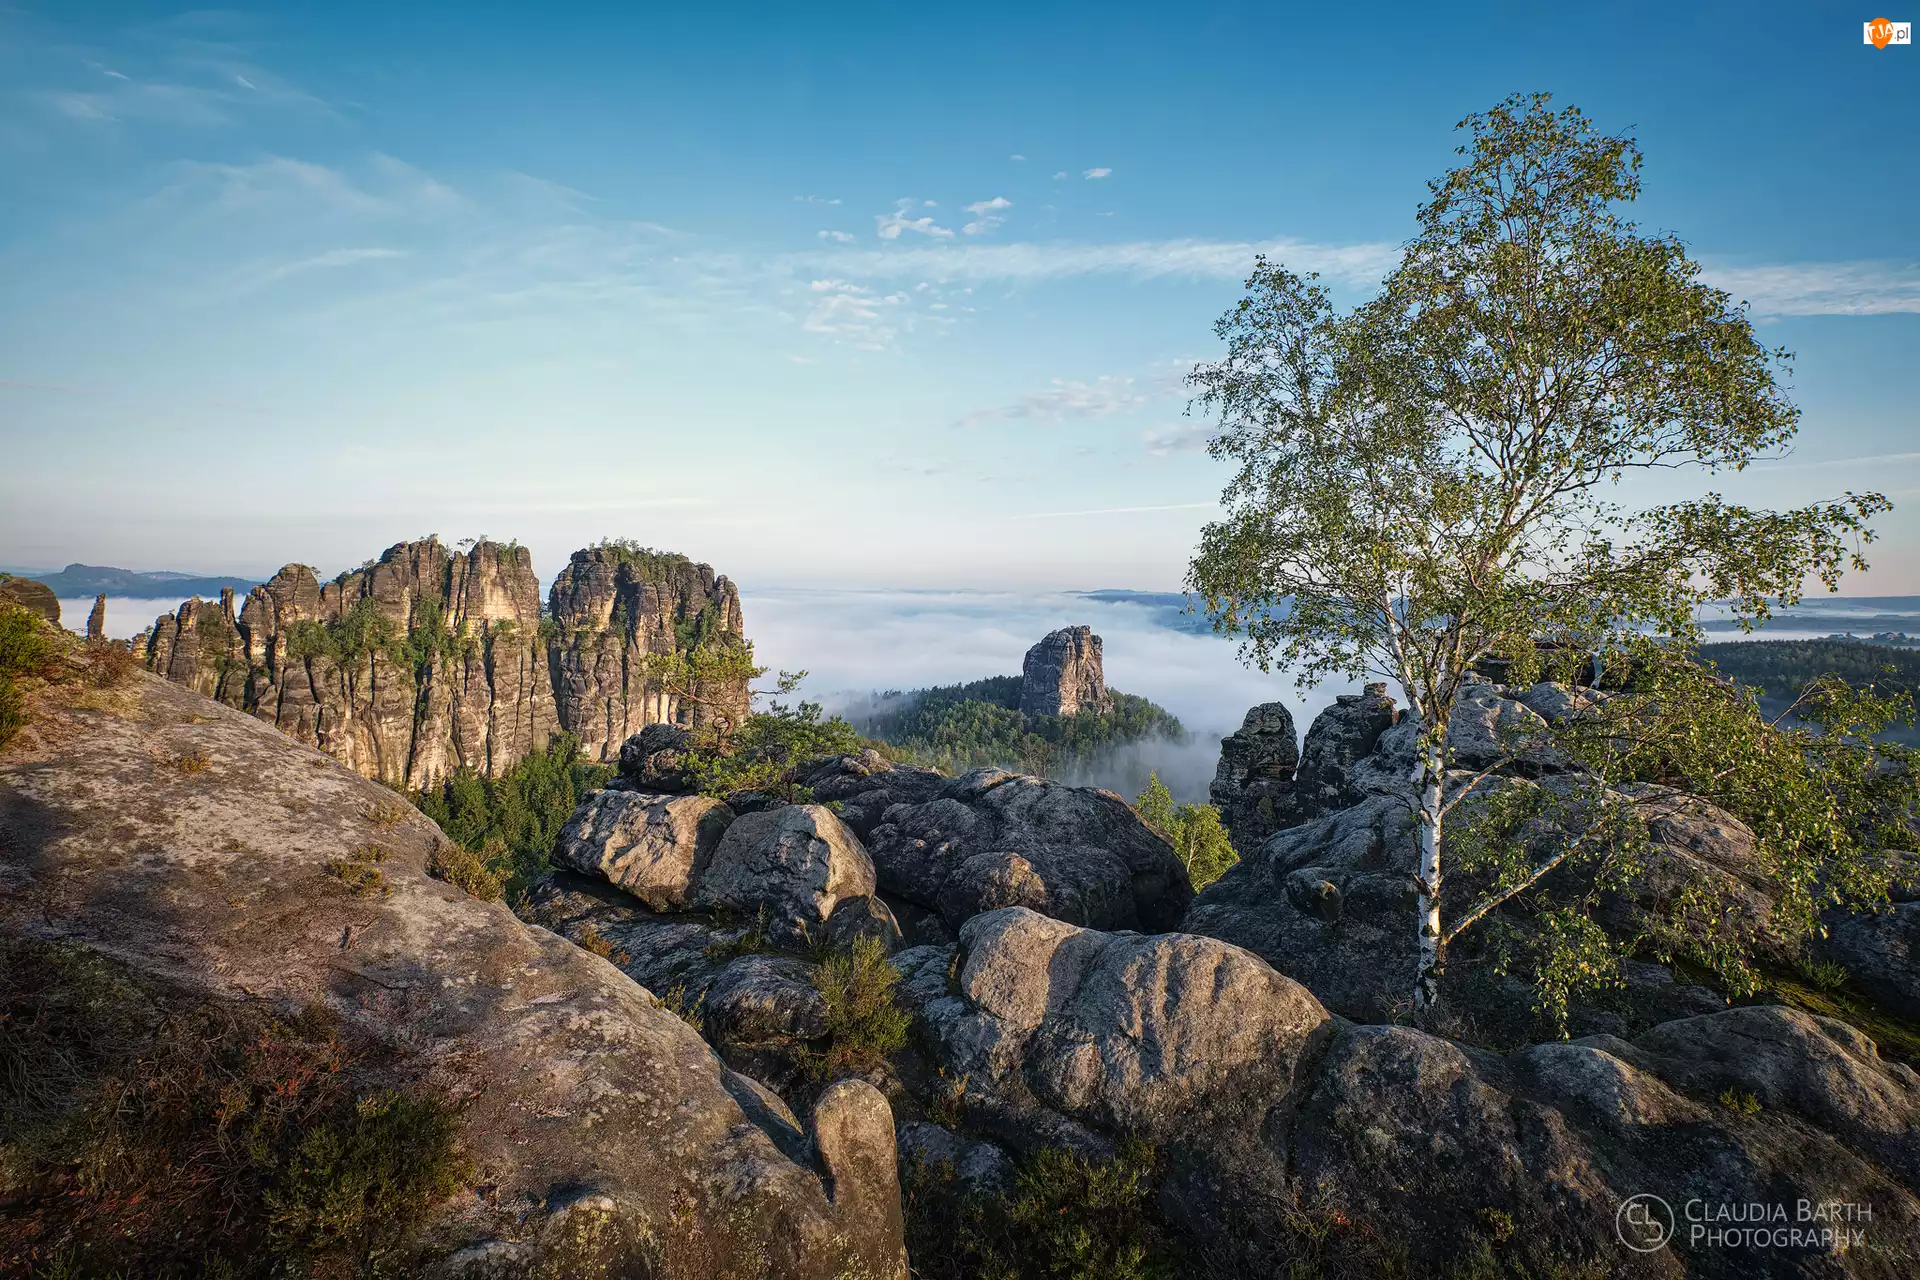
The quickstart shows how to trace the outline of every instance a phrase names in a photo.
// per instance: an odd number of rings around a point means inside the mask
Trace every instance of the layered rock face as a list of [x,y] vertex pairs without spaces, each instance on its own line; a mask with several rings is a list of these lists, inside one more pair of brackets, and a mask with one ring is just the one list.
[[[429,539],[390,547],[379,559],[323,585],[307,565],[289,565],[250,593],[237,612],[230,588],[216,602],[194,599],[160,619],[136,646],[149,670],[265,720],[371,778],[416,789],[464,768],[490,777],[501,774],[563,729],[580,737],[590,758],[612,760],[631,730],[656,722],[702,723],[706,708],[682,705],[647,682],[642,667],[646,655],[741,636],[739,596],[729,581],[683,558],[604,547],[578,552],[553,587],[549,618],[543,621],[538,583],[527,548],[483,541],[460,553]],[[748,695],[743,682],[720,693],[726,706],[744,712]]]
[[60,610],[58,600],[51,588],[36,580],[0,573],[0,600],[30,610],[56,626],[60,624]]
[[[646,725],[660,723],[704,724],[714,713],[702,705],[681,706],[678,699],[647,680],[643,668],[647,656],[745,635],[736,586],[708,566],[680,556],[617,546],[602,546],[576,552],[555,580],[550,595],[550,615],[557,635],[550,652],[554,695],[561,724],[581,740],[586,751],[598,760],[614,761],[624,740]],[[743,681],[724,689],[700,691],[719,700],[735,716],[745,714],[749,696]]]
[[1256,848],[1274,832],[1357,803],[1362,796],[1350,779],[1355,765],[1373,752],[1382,734],[1396,724],[1399,714],[1384,684],[1368,684],[1360,695],[1341,695],[1312,722],[1303,748],[1297,746],[1292,715],[1283,703],[1263,703],[1250,709],[1240,730],[1222,740],[1221,757],[1209,795],[1221,812],[1235,846],[1244,852]]
[[481,541],[462,555],[432,539],[392,546],[379,560],[322,585],[306,565],[289,565],[250,593],[236,616],[231,589],[216,603],[193,599],[157,621],[145,644],[148,669],[268,721],[304,743],[319,747],[366,777],[416,789],[462,768],[495,775],[544,745],[558,727],[541,628],[538,586],[526,548]]
[[[391,1047],[398,1076],[368,1083],[382,1087],[422,1079],[462,1100],[461,1136],[477,1167],[473,1188],[438,1207],[427,1242],[438,1256],[429,1277],[649,1276],[660,1280],[906,1278],[891,1118],[885,1098],[863,1081],[841,1081],[816,1097],[806,1127],[756,1083],[728,1069],[698,1034],[607,961],[425,874],[442,834],[418,813],[391,820],[392,794],[260,722],[142,674],[107,704],[45,710],[48,733],[0,758],[0,929],[90,947],[202,1000],[244,1000],[280,1013],[324,1003],[355,1033]],[[326,868],[377,847],[381,892],[356,893]],[[744,1017],[756,1007],[750,968],[737,974],[732,1006]],[[165,763],[189,753],[207,763],[189,773]]]
[[1104,712],[1112,710],[1112,700],[1104,680],[1101,638],[1084,625],[1057,629],[1028,650],[1025,656],[1019,710],[1027,716],[1065,716],[1085,711]]

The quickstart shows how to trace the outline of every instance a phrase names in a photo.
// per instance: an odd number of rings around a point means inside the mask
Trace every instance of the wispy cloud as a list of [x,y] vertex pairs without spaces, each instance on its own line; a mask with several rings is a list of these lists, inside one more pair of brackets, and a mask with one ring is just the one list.
[[1057,181],[1062,181],[1067,179],[1070,175],[1064,170],[1055,172],[1052,176],[1052,180]]
[[975,427],[991,421],[1055,421],[1096,419],[1131,410],[1148,402],[1148,398],[1139,391],[1132,377],[1101,377],[1092,383],[1057,379],[1046,389],[1023,396],[1008,405],[970,413],[955,421],[958,427]]
[[801,326],[807,332],[844,340],[861,349],[882,350],[891,344],[898,330],[895,314],[907,301],[906,295],[899,293],[882,294],[863,286],[839,279],[813,280],[808,287],[814,301]]
[[1011,161],[1020,162],[1024,162],[1027,158],[1025,155],[1016,153],[1009,157]]
[[1212,509],[1219,505],[1214,501],[1202,502],[1129,506],[1050,512],[1026,513],[1009,516],[1008,520],[1029,520],[1111,515],[1167,511]]
[[819,230],[816,235],[820,239],[837,243],[851,243],[855,241],[856,237],[849,233],[836,230]]
[[1174,278],[1240,280],[1250,271],[1255,255],[1263,253],[1297,270],[1316,271],[1338,282],[1354,285],[1374,284],[1398,261],[1399,246],[1382,242],[1334,245],[1284,239],[1256,242],[1183,239],[1100,244],[1065,242],[1038,243],[925,245],[891,250],[863,250],[811,258],[802,255],[796,260],[837,274],[873,278],[909,278],[977,282],[1038,282],[1104,275],[1141,279]]
[[1168,425],[1148,432],[1143,440],[1146,451],[1153,456],[1166,456],[1179,453],[1199,453],[1205,451],[1214,434],[1213,424],[1188,422]]
[[1758,464],[1752,469],[1765,472],[1788,471],[1855,466],[1873,466],[1892,465],[1920,461],[1920,452],[1900,452],[1898,453],[1803,461],[1789,458],[1774,462]]
[[838,206],[843,202],[838,198],[828,198],[815,195],[797,195],[792,198],[797,202],[813,205],[826,206]]
[[1107,178],[1112,174],[1113,170],[1108,167],[1095,167],[1083,171],[1083,178],[1089,180],[1097,180]]
[[[896,202],[895,213],[875,215],[877,233],[882,240],[898,240],[904,232],[909,231],[935,239],[951,238],[954,234],[951,229],[937,225],[932,215],[924,215],[917,218],[907,218],[907,213],[915,207],[915,200],[904,198]],[[924,201],[922,207],[933,207],[934,201]]]
[[1920,263],[1893,261],[1838,261],[1771,265],[1707,267],[1702,274],[1709,283],[1753,304],[1756,313],[1773,316],[1868,315],[1920,312]]
[[392,248],[376,247],[335,249],[268,268],[238,286],[235,292],[245,292],[265,287],[293,276],[312,271],[351,266],[368,262],[407,257],[406,251]]
[[979,201],[963,207],[965,211],[974,215],[974,219],[962,227],[962,233],[971,236],[986,233],[1005,222],[999,213],[1012,207],[1014,203],[1001,196],[996,196],[988,200]]

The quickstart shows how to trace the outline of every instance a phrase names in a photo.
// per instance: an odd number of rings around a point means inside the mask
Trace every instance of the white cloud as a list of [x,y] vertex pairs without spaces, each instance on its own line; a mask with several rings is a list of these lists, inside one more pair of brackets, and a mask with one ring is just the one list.
[[891,345],[898,328],[892,314],[908,300],[902,293],[880,294],[868,288],[839,279],[818,279],[810,282],[809,289],[816,300],[801,326],[805,331],[845,341],[861,349],[882,350]]
[[951,238],[954,234],[951,229],[937,225],[930,214],[915,218],[906,217],[907,212],[916,206],[913,200],[904,198],[896,202],[896,211],[892,214],[875,215],[877,233],[882,240],[898,240],[903,232],[910,231],[935,239]]
[[827,198],[814,195],[797,195],[792,198],[797,202],[813,205],[828,206],[838,206],[842,201],[838,198]]
[[1054,173],[1051,180],[1058,181],[1066,180],[1069,176],[1067,172],[1063,170]]
[[1016,153],[1009,157],[1011,161],[1020,162],[1024,162],[1027,158],[1025,155]]
[[271,267],[237,286],[236,292],[245,292],[264,287],[292,276],[315,270],[345,267],[373,261],[397,259],[407,256],[406,251],[390,248],[369,247],[336,249]]
[[1172,424],[1150,431],[1144,438],[1145,451],[1156,456],[1165,456],[1178,453],[1199,453],[1205,451],[1214,434],[1213,424],[1188,422]]
[[975,219],[962,226],[963,234],[971,236],[983,234],[1002,224],[1005,219],[997,215],[1002,211],[1013,207],[1013,203],[1000,195],[988,200],[979,201],[964,207],[965,211],[975,215]]
[[1089,180],[1103,179],[1110,176],[1114,170],[1107,167],[1098,167],[1088,169],[1083,172],[1083,178]]
[[1257,242],[1192,240],[1146,241],[1103,244],[1048,243],[920,245],[902,249],[844,251],[793,259],[803,269],[876,279],[907,277],[952,282],[1001,281],[1031,283],[1107,274],[1138,279],[1188,279],[1243,280],[1257,255],[1263,253],[1297,271],[1316,271],[1336,282],[1357,286],[1375,285],[1399,258],[1399,246],[1384,242],[1331,245],[1283,238]]
[[852,234],[835,230],[822,230],[817,233],[818,238],[838,243],[852,243],[856,238]]
[[1127,411],[1147,403],[1149,398],[1136,390],[1134,378],[1104,376],[1091,383],[1056,378],[1047,389],[1026,395],[1005,406],[969,413],[955,423],[960,427],[973,427],[995,420],[1055,421],[1096,419]]
[[1776,316],[1897,314],[1920,312],[1920,263],[1887,261],[1841,261],[1736,267],[1706,267],[1701,275],[1707,282],[1753,304],[1755,313]]
[[1028,513],[1006,517],[1011,520],[1046,519],[1167,511],[1212,509],[1219,505],[1214,501],[1202,502],[1129,506],[1063,511]]

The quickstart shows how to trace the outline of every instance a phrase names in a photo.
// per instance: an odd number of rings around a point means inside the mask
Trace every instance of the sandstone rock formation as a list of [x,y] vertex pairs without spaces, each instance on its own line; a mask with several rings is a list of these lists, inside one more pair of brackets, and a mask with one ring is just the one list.
[[[675,697],[647,681],[642,667],[646,655],[745,634],[738,592],[730,580],[683,556],[618,545],[603,545],[576,552],[552,584],[548,606],[556,637],[550,651],[554,696],[561,725],[580,740],[593,759],[612,761],[628,736],[650,723],[704,723],[711,714],[702,706],[681,707]],[[745,713],[748,696],[744,684],[715,692],[737,716]]]
[[[460,1120],[479,1170],[478,1189],[445,1205],[432,1236],[445,1254],[435,1274],[449,1276],[640,1275],[692,1280],[724,1275],[825,1279],[905,1276],[889,1107],[868,1084],[847,1081],[824,1092],[811,1112],[812,1141],[753,1083],[728,1070],[699,1035],[606,961],[424,874],[440,832],[419,814],[392,819],[392,794],[253,717],[212,705],[183,688],[138,674],[132,687],[43,713],[33,739],[0,758],[0,928],[86,945],[181,988],[289,1012],[316,1000],[468,1100]],[[359,894],[324,870],[330,861],[371,858],[385,890]],[[606,1247],[593,1258],[567,1253],[583,1236]]]
[[[683,558],[607,546],[580,552],[555,583],[546,619],[528,550],[483,540],[462,554],[431,539],[390,547],[379,559],[323,585],[306,565],[289,565],[250,593],[236,615],[230,588],[217,603],[196,598],[158,619],[138,648],[148,670],[264,719],[370,778],[415,789],[462,769],[498,776],[563,729],[580,737],[592,759],[613,760],[629,731],[657,721],[700,722],[705,711],[677,704],[647,681],[640,662],[649,653],[741,634],[739,599],[731,584]],[[745,708],[746,690],[723,691],[733,707]]]
[[[1438,1275],[1496,1224],[1507,1256],[1524,1272],[1673,1276],[1869,1274],[1920,1245],[1920,1077],[1844,1024],[1778,1008],[1742,1008],[1666,1023],[1632,1041],[1604,1035],[1496,1055],[1399,1025],[1355,1025],[1330,1016],[1306,989],[1239,948],[1189,935],[1098,934],[1013,908],[972,918],[956,949],[927,946],[900,954],[908,997],[948,1079],[962,1081],[955,1107],[967,1128],[1019,1152],[1061,1144],[1098,1156],[1124,1137],[1153,1140],[1168,1165],[1158,1207],[1212,1250],[1217,1274],[1282,1274],[1303,1220],[1343,1231],[1360,1273],[1373,1246],[1382,1269]],[[1614,1227],[1622,1202],[1643,1191],[1682,1205],[1832,1203],[1869,1204],[1879,1243],[1872,1251],[1703,1242],[1683,1234],[1652,1256],[1628,1251]],[[902,1129],[902,1143],[988,1164],[966,1140]],[[1728,1108],[1729,1089],[1756,1100],[1749,1111]]]
[[694,902],[696,886],[735,815],[719,801],[700,795],[675,796],[607,790],[589,794],[564,827],[552,854],[553,864],[600,876],[657,911],[687,910]]
[[60,624],[60,609],[58,599],[50,588],[36,580],[0,573],[0,600],[30,610],[56,626]]
[[1105,685],[1101,641],[1086,625],[1057,629],[1030,648],[1024,658],[1019,710],[1027,716],[1065,716],[1085,711],[1104,712],[1112,710],[1112,699]]
[[1237,849],[1252,850],[1274,832],[1357,803],[1362,796],[1352,779],[1354,765],[1372,753],[1381,735],[1395,724],[1399,716],[1384,684],[1369,684],[1359,695],[1340,695],[1313,720],[1303,748],[1296,745],[1293,716],[1282,702],[1264,703],[1250,709],[1240,730],[1222,740],[1221,758],[1210,791]]
[[874,763],[836,762],[808,781],[818,798],[841,801],[847,822],[864,835],[883,893],[936,913],[955,929],[977,913],[1018,904],[1068,922],[1106,928],[1167,928],[1179,919],[1193,893],[1184,869],[1171,849],[1115,794],[985,768],[956,779]]
[[87,621],[86,638],[91,641],[105,640],[106,595],[98,593]]

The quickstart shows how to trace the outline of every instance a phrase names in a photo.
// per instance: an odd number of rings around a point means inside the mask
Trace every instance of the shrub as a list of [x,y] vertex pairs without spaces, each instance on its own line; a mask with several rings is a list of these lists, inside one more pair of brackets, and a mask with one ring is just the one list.
[[488,901],[499,901],[503,895],[503,882],[501,877],[493,872],[479,855],[461,845],[437,840],[429,855],[427,870],[429,875],[454,885],[473,897]]
[[874,745],[860,736],[849,722],[837,716],[823,718],[820,704],[803,701],[795,706],[774,703],[767,711],[748,714],[729,736],[708,727],[696,731],[687,751],[687,773],[695,788],[718,799],[737,791],[758,790],[772,792],[793,803],[808,800],[794,784],[794,767],[825,757],[855,753]]
[[888,961],[886,949],[877,938],[859,937],[847,952],[832,954],[815,967],[812,980],[824,999],[827,1025],[827,1047],[809,1056],[814,1075],[823,1079],[850,1072],[875,1071],[905,1045],[912,1017],[895,1002],[894,989],[901,975]]
[[95,687],[103,689],[115,687],[127,680],[140,666],[136,656],[126,644],[110,640],[90,640],[83,646],[82,657],[87,680]]
[[404,1275],[415,1269],[411,1241],[436,1205],[473,1175],[457,1133],[457,1108],[439,1095],[414,1090],[363,1092],[354,1083],[362,1072],[391,1077],[397,1064],[343,1039],[332,1012],[318,1005],[294,1017],[275,1017],[253,1006],[190,999],[135,979],[96,953],[77,944],[0,939],[0,1191],[9,1209],[0,1219],[0,1274],[174,1277],[253,1275]]
[[24,694],[18,682],[23,677],[51,678],[58,670],[59,643],[49,627],[37,614],[11,603],[0,601],[0,748],[4,747],[26,723],[27,717]]
[[369,844],[357,847],[343,857],[330,860],[323,864],[323,872],[344,885],[358,896],[384,896],[391,893],[391,888],[378,864],[389,856],[389,851],[381,846]]
[[999,1196],[961,1188],[950,1164],[911,1165],[903,1187],[909,1252],[915,1275],[930,1280],[1024,1280],[1068,1276],[1099,1280],[1138,1280],[1175,1275],[1168,1239],[1157,1227],[1152,1209],[1154,1152],[1142,1143],[1125,1143],[1114,1161],[1091,1161],[1061,1149],[1044,1149],[1023,1162],[1010,1195]]
[[542,750],[529,754],[498,778],[486,779],[467,769],[409,797],[420,811],[432,818],[453,841],[475,854],[490,872],[502,881],[504,895],[512,901],[547,869],[549,855],[564,824],[587,792],[601,787],[613,776],[614,768],[584,759],[576,738],[559,734]]
[[169,762],[170,766],[181,773],[190,776],[203,772],[211,766],[212,758],[202,750],[197,748],[173,757]]
[[630,962],[631,956],[624,950],[619,948],[615,942],[601,934],[594,923],[588,922],[574,941],[583,949],[616,965],[622,965]]
[[1143,821],[1171,844],[1187,871],[1193,888],[1198,891],[1216,880],[1239,860],[1216,808],[1208,804],[1173,805],[1171,794],[1155,775],[1150,775],[1148,787],[1136,798],[1134,806]]

